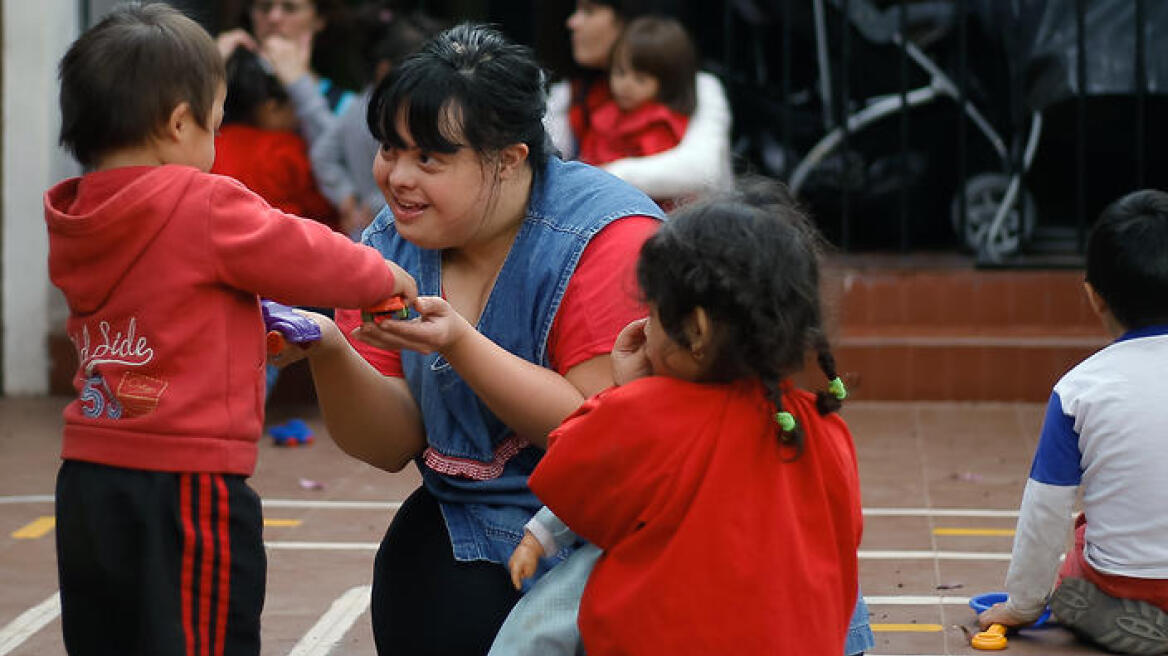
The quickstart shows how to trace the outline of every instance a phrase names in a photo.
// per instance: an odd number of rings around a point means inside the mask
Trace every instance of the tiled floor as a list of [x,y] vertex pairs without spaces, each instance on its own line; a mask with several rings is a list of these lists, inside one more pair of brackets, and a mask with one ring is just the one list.
[[[1036,404],[896,403],[855,402],[843,412],[857,439],[867,524],[861,555],[861,578],[878,640],[872,654],[923,655],[973,654],[965,632],[974,629],[974,615],[965,603],[969,595],[1001,589],[1011,543],[1009,535],[1044,408]],[[269,578],[264,618],[264,654],[305,656],[329,654],[366,656],[374,653],[366,603],[373,552],[394,507],[418,483],[416,472],[387,475],[346,457],[322,434],[318,416],[305,412],[318,433],[317,443],[307,448],[280,449],[265,441],[253,485],[266,500]],[[58,656],[64,653],[55,603],[56,580],[51,529],[37,536],[37,518],[51,517],[61,399],[0,400],[0,634],[0,656]],[[1103,653],[1076,643],[1067,631],[1054,627],[1011,634],[1008,654],[1050,655]],[[29,537],[13,537],[23,528]]]

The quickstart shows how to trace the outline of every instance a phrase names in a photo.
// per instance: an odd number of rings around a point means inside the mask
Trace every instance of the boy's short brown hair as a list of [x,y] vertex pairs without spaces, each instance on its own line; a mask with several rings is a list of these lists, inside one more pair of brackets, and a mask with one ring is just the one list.
[[218,86],[225,80],[224,64],[213,39],[203,28],[177,10],[162,2],[147,5],[133,4],[120,6],[83,34],[72,44],[59,64],[61,124],[60,144],[68,149],[84,167],[90,168],[105,154],[113,150],[142,144],[166,123],[171,113],[180,103],[187,102],[200,125],[206,128]]

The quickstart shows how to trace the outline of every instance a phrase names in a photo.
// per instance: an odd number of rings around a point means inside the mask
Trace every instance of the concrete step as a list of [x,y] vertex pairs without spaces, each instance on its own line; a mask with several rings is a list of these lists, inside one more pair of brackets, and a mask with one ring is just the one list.
[[1110,341],[1089,306],[1082,291],[1083,272],[1076,270],[979,270],[949,258],[885,258],[866,256],[843,258],[825,276],[824,295],[835,311],[830,331],[840,371],[850,380],[856,398],[879,400],[927,400],[1046,401],[1053,383],[1069,368]]

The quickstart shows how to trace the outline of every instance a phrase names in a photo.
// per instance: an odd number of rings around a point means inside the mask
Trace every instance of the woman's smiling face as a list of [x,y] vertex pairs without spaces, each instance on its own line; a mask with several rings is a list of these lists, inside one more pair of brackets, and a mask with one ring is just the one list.
[[[496,181],[491,180],[480,154],[464,144],[451,153],[427,151],[418,147],[410,133],[403,114],[399,114],[394,128],[401,141],[400,145],[383,144],[373,163],[373,174],[395,218],[396,230],[410,242],[427,249],[457,248],[469,242],[483,225]],[[461,143],[458,138],[452,138],[453,143]]]

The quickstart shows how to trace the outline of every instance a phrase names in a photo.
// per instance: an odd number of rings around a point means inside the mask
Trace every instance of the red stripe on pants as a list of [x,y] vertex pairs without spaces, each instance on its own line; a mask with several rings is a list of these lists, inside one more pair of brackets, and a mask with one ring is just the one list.
[[218,575],[218,586],[216,624],[214,647],[214,656],[222,656],[224,652],[225,633],[230,597],[230,575],[231,559],[229,521],[230,517],[228,492],[221,474],[214,477],[219,498],[218,507],[218,535],[220,559]]
[[211,499],[210,475],[202,472],[199,476],[199,529],[202,548],[199,590],[199,619],[198,628],[200,656],[210,656],[210,607],[212,587],[212,570],[215,545],[213,541],[210,509]]
[[180,515],[182,526],[183,541],[181,563],[181,605],[182,623],[186,646],[185,653],[189,656],[194,656],[193,607],[192,592],[194,561],[195,530],[191,512],[191,486],[193,482],[191,474],[181,474],[179,483],[180,487]]

